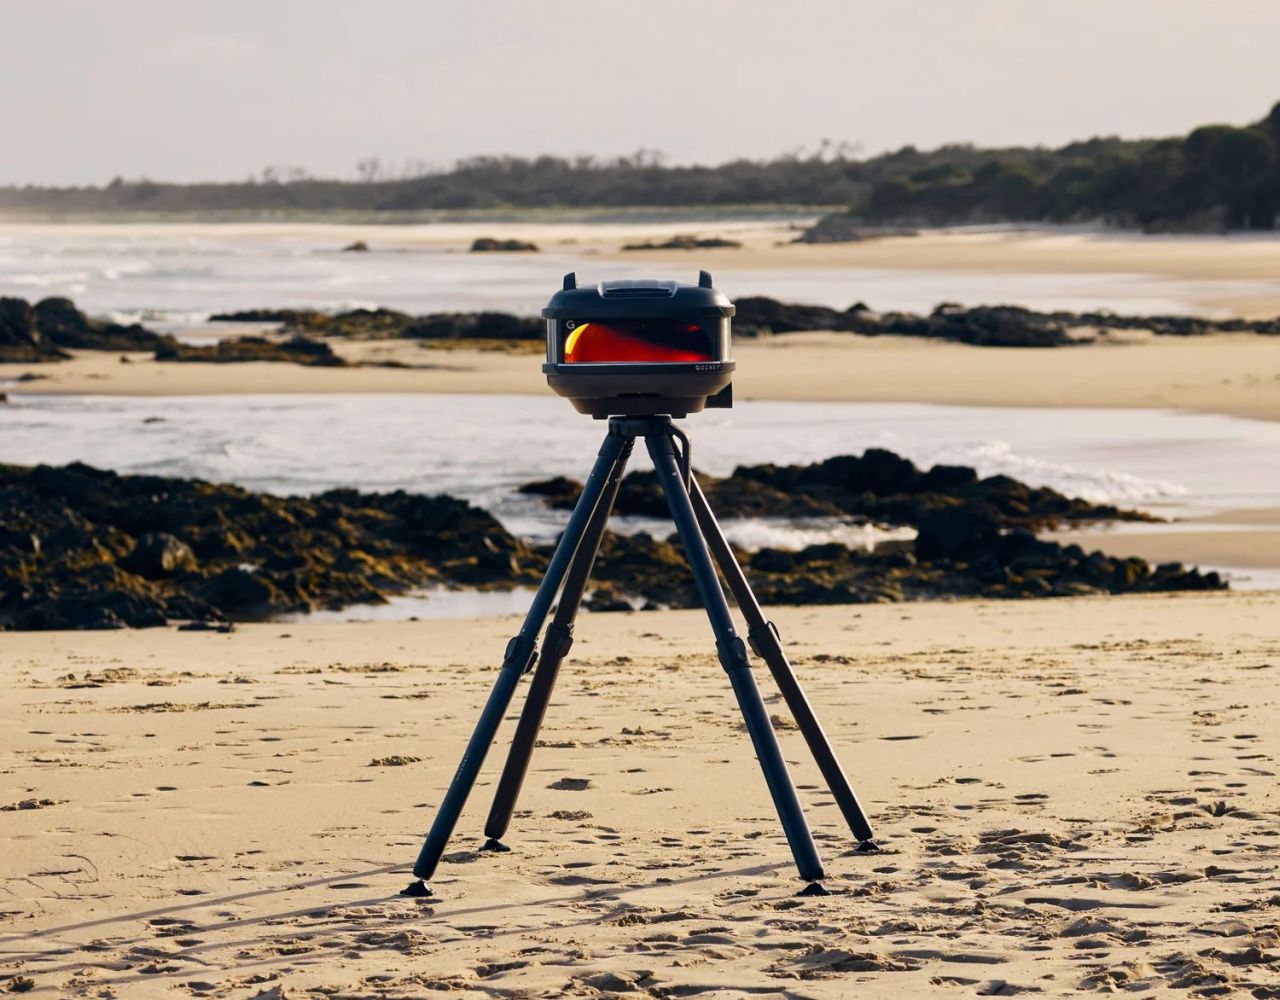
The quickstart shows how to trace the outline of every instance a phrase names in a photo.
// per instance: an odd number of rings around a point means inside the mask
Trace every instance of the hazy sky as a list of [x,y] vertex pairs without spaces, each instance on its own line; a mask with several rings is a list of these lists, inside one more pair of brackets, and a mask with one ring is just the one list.
[[295,165],[324,176],[352,176],[361,157],[445,166],[458,157],[480,153],[616,155],[647,146],[681,162],[769,156],[828,138],[872,153],[910,143],[925,147],[953,141],[1054,144],[1095,134],[1145,136],[1178,133],[1203,122],[1255,120],[1280,98],[1280,0],[728,0],[215,0],[0,0],[0,182],[103,183],[116,175],[182,180],[240,179],[269,165]]

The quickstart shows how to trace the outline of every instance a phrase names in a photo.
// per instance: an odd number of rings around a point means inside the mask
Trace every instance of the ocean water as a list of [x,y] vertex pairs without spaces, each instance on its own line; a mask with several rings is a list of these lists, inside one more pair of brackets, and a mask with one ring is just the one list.
[[[283,494],[306,494],[338,486],[453,493],[487,507],[523,535],[553,534],[563,515],[542,514],[540,505],[512,493],[521,483],[558,474],[583,479],[606,429],[552,396],[436,394],[249,395],[179,397],[45,396],[9,391],[10,404],[0,411],[0,461],[18,463],[83,461],[122,472],[200,477]],[[727,411],[708,411],[681,422],[692,437],[694,467],[719,476],[746,462],[804,463],[875,447],[891,448],[923,466],[941,463],[973,465],[984,475],[1000,473],[1099,502],[1113,502],[1177,516],[1236,508],[1280,505],[1280,424],[1213,415],[1147,410],[968,407],[897,403],[823,403],[751,401]],[[648,458],[638,452],[632,467],[647,468]]]
[[[215,312],[257,307],[338,309],[380,305],[412,312],[489,309],[535,314],[569,269],[600,279],[655,271],[642,253],[629,260],[606,260],[575,242],[584,226],[540,226],[535,233],[544,250],[536,254],[472,254],[459,249],[474,226],[283,224],[118,224],[0,224],[0,293],[34,299],[50,295],[71,296],[87,311],[125,321],[141,320],[161,330],[189,331]],[[991,271],[843,268],[765,270],[729,267],[716,270],[717,284],[734,297],[759,294],[843,308],[860,299],[879,309],[929,310],[942,300],[973,304],[1015,303],[1043,309],[1108,309],[1133,313],[1207,313],[1204,303],[1251,295],[1280,294],[1280,281],[1179,281],[1141,273],[1004,273]],[[593,231],[616,243],[668,234],[679,225],[598,225]],[[688,222],[686,228],[732,235],[738,229],[760,229],[759,219]],[[371,243],[371,253],[341,253],[340,248],[359,238]],[[779,241],[792,236],[783,222],[776,223]],[[509,233],[514,227],[495,222],[493,232]],[[692,280],[698,259],[691,254],[687,270]]]
[[[444,396],[254,396],[143,399],[23,395],[20,385],[0,385],[12,402],[0,408],[0,461],[23,463],[82,461],[127,472],[203,477],[281,493],[309,493],[335,486],[448,492],[484,505],[519,535],[554,538],[564,516],[514,492],[519,483],[552,475],[584,477],[604,429],[552,397]],[[569,269],[597,278],[675,270],[645,259],[608,260],[576,242],[583,226],[539,226],[540,254],[470,254],[460,249],[476,226],[165,224],[0,225],[0,295],[69,295],[90,313],[147,324],[197,340],[243,331],[205,322],[211,312],[254,307],[346,308],[381,305],[412,311],[498,309],[533,314]],[[1280,505],[1280,425],[1213,416],[1142,410],[1026,410],[897,404],[755,403],[691,418],[695,466],[722,475],[741,462],[807,462],[877,446],[894,449],[924,466],[939,462],[967,464],[1080,496],[1181,516],[1234,508]],[[1174,281],[1147,274],[1085,273],[1044,274],[844,268],[717,269],[717,283],[733,296],[756,294],[841,307],[862,299],[877,308],[927,311],[940,301],[1018,303],[1046,309],[1203,313],[1202,303],[1239,295],[1280,294],[1280,282]],[[838,523],[729,520],[725,530],[739,545],[796,547],[828,539],[865,546],[905,533]],[[687,230],[721,232],[760,231],[761,219],[603,224],[589,231],[616,244]],[[505,596],[433,594],[384,613],[445,615],[513,610]],[[627,518],[617,528],[668,532],[668,524]],[[359,238],[374,246],[368,254],[341,253],[340,248]],[[788,238],[785,219],[772,221],[780,239]],[[494,222],[494,233],[508,233],[513,226]]]

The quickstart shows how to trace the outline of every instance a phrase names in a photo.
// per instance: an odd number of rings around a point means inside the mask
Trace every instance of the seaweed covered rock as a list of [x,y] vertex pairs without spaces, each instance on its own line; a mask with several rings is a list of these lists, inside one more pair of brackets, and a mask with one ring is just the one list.
[[401,335],[406,338],[427,340],[478,339],[503,340],[543,340],[546,335],[545,323],[537,318],[520,317],[503,312],[479,312],[475,313],[438,313],[421,316],[403,330]]
[[766,297],[748,297],[736,301],[735,333],[746,336],[816,330],[851,332],[869,336],[892,335],[937,339],[979,346],[1004,347],[1045,347],[1064,346],[1080,342],[1068,333],[1067,325],[1061,318],[1014,306],[982,306],[969,309],[945,302],[927,316],[901,312],[875,313],[860,302],[843,311],[821,306],[783,303]]
[[156,350],[155,361],[163,362],[241,363],[250,362],[287,362],[310,366],[333,367],[343,366],[347,363],[335,353],[329,344],[299,336],[283,341],[277,341],[255,335],[222,340],[213,345],[199,346],[171,342]]
[[[1048,487],[1033,487],[1002,474],[981,479],[972,467],[938,465],[924,471],[894,452],[872,447],[859,456],[843,455],[808,465],[779,466],[770,464],[738,467],[724,479],[698,473],[698,480],[717,514],[726,517],[767,517],[790,518],[832,517],[920,527],[929,514],[959,504],[988,504],[1002,527],[1019,526],[1040,530],[1068,523],[1153,520],[1148,514],[1066,496]],[[654,472],[642,471],[628,474],[622,482],[615,507],[618,514],[666,518],[668,509]],[[520,487],[523,492],[542,496],[549,505],[563,510],[573,507],[582,484],[561,477]]]
[[415,316],[392,309],[358,309],[329,314],[308,310],[285,310],[262,309],[217,314],[210,318],[215,321],[277,323],[284,331],[309,337],[344,337],[357,340],[406,339],[442,340],[461,339],[506,340],[541,340],[545,335],[545,325],[537,317],[523,317],[504,312],[436,313]]
[[[814,544],[797,551],[773,548],[737,553],[761,601],[767,604],[863,603],[956,597],[1013,598],[1175,590],[1213,590],[1227,586],[1217,575],[1171,564],[1152,567],[1142,559],[1113,557],[1035,538],[1034,530],[1070,523],[1147,519],[1147,515],[1068,497],[1048,488],[1034,488],[1004,475],[980,478],[972,467],[941,465],[923,471],[906,459],[884,449],[870,449],[861,456],[838,456],[812,465],[739,467],[729,478],[698,477],[716,514],[726,517],[822,518],[916,526],[915,542],[886,542],[868,552],[833,543]],[[696,607],[698,598],[677,537],[658,539],[642,534],[606,535],[594,579],[601,586],[589,605],[599,610],[629,608],[645,602],[670,607]],[[624,478],[615,508],[618,514],[666,519],[667,506],[653,472],[635,472]],[[582,487],[575,481],[560,477],[527,484],[522,490],[560,509],[574,505]]]
[[[1100,552],[1086,553],[1078,546],[1038,540],[1024,528],[993,534],[993,515],[978,512],[972,517],[951,517],[946,528],[935,522],[933,543],[888,542],[871,551],[854,550],[837,543],[814,544],[796,551],[771,548],[737,553],[759,600],[766,605],[881,603],[963,597],[1001,599],[1224,589],[1227,585],[1216,575],[1170,563],[1154,567],[1139,558],[1113,558]],[[674,536],[661,540],[642,534],[605,536],[599,567],[592,580],[604,585],[590,606],[597,610],[621,610],[640,604],[685,608],[701,605],[679,542]],[[948,555],[940,553],[934,545],[939,535],[945,536]]]
[[[310,497],[280,497],[197,480],[117,474],[74,463],[64,467],[0,467],[0,629],[97,628],[158,625],[170,619],[260,619],[286,612],[379,601],[412,587],[431,585],[502,588],[538,582],[553,549],[516,539],[488,514],[455,497],[335,489]],[[740,510],[776,512],[792,517],[856,507],[889,510],[919,527],[915,542],[886,542],[869,553],[828,542],[793,551],[774,548],[738,553],[762,601],[769,603],[852,603],[972,596],[1003,598],[1223,588],[1216,574],[1122,558],[1037,539],[1031,529],[1053,512],[1085,513],[1079,502],[1054,493],[1045,498],[1014,480],[980,480],[969,468],[941,466],[925,472],[887,451],[803,467],[768,467],[768,477],[721,480],[712,492],[712,504],[742,495]],[[593,579],[592,608],[695,607],[698,594],[677,538],[606,533]],[[665,518],[667,509],[651,481],[637,475],[627,503],[632,510]],[[528,491],[567,503],[578,490],[572,480],[533,483]],[[816,494],[798,488],[818,468]]]
[[[1280,320],[1208,319],[1185,316],[1120,316],[1106,312],[1043,312],[1007,305],[966,307],[943,302],[930,313],[876,312],[860,301],[843,310],[818,305],[787,303],[759,295],[736,299],[735,334],[742,337],[824,330],[873,336],[892,335],[935,339],[986,347],[1052,347],[1078,345],[1097,339],[1097,331],[1145,329],[1157,334],[1187,336],[1219,332],[1280,333]],[[340,336],[355,339],[390,339],[406,337],[435,340],[467,339],[484,341],[541,340],[546,332],[539,318],[490,311],[474,313],[434,313],[416,317],[390,308],[352,310],[330,314],[313,310],[257,309],[215,314],[213,321],[278,323],[284,331],[312,337]]]
[[839,331],[871,336],[893,335],[937,339],[988,347],[1054,347],[1084,344],[1097,339],[1097,331],[1142,330],[1165,336],[1196,336],[1217,333],[1253,332],[1260,334],[1280,334],[1280,319],[1211,318],[1170,315],[1119,315],[1105,311],[1072,312],[1068,311],[1041,312],[1017,306],[1003,305],[966,307],[952,303],[941,303],[928,315],[905,312],[875,312],[860,301],[842,311],[825,306],[785,303],[766,297],[746,297],[736,301],[735,334],[745,337],[801,331]]
[[97,628],[162,624],[168,619],[262,618],[279,613],[378,601],[410,587],[432,584],[498,588],[537,581],[546,557],[510,534],[490,515],[455,497],[334,490],[311,497],[278,497],[202,481],[150,476],[122,476],[77,463],[61,467],[0,467],[0,628]]
[[22,298],[0,298],[0,362],[55,361],[69,358],[68,349],[123,351],[142,351],[155,350],[175,343],[171,337],[156,333],[137,324],[124,325],[90,319],[67,298],[49,297],[31,305]]
[[678,234],[666,240],[659,242],[650,241],[626,244],[620,248],[624,251],[667,250],[724,249],[736,249],[742,246],[741,242],[720,237],[701,238],[686,234]]
[[644,532],[626,535],[606,531],[592,575],[593,585],[605,584],[611,601],[615,603],[620,595],[633,596],[637,603],[656,606],[683,607],[699,606],[698,592],[679,542],[674,536],[660,540]]
[[837,456],[818,463],[801,466],[758,465],[737,467],[731,477],[764,483],[789,496],[802,495],[827,504],[842,513],[889,524],[919,526],[929,513],[957,503],[987,503],[996,511],[1002,526],[1020,526],[1039,530],[1064,524],[1094,521],[1151,521],[1149,514],[1066,496],[1049,487],[1033,487],[1002,474],[981,479],[971,467],[939,465],[923,471],[906,459],[884,449],[871,448],[859,456]]
[[51,297],[40,301],[34,307],[35,321],[40,330],[56,344],[62,348],[116,351],[151,351],[173,343],[173,338],[147,329],[139,324],[124,325],[90,319],[67,298]]
[[308,327],[325,323],[332,318],[329,314],[317,310],[295,309],[273,309],[261,308],[215,313],[210,315],[209,322],[262,323],[277,324],[294,327]]
[[138,537],[129,553],[120,563],[124,568],[147,578],[159,578],[170,577],[182,572],[191,572],[197,569],[197,560],[190,546],[174,535],[161,531],[145,532]]
[[254,309],[212,314],[210,322],[258,323],[278,325],[283,331],[310,337],[344,337],[361,340],[399,338],[402,332],[415,319],[411,315],[389,308],[359,308],[333,313],[302,309]]
[[768,297],[758,296],[747,296],[735,300],[735,312],[733,327],[735,335],[750,336],[765,333],[781,334],[790,332],[837,329],[842,314],[838,310],[823,306],[788,304]]
[[489,237],[482,237],[474,240],[470,248],[470,252],[537,252],[539,248],[535,243],[514,239],[500,239]]
[[985,553],[993,549],[1000,536],[1002,520],[998,510],[987,503],[975,502],[945,506],[930,512],[921,519],[914,546],[916,557],[926,560],[942,558],[949,559],[978,552]]
[[868,335],[894,334],[919,336],[979,346],[1000,347],[1053,347],[1070,345],[1077,342],[1069,335],[1064,324],[1058,320],[1021,307],[1007,306],[984,306],[969,308],[943,303],[927,317],[918,317],[911,314],[891,313],[880,315],[862,311],[845,314],[838,328]]
[[548,479],[529,482],[518,487],[517,492],[526,495],[542,497],[547,504],[556,509],[571,509],[583,487],[580,482],[563,476],[556,476]]
[[56,345],[36,324],[34,310],[25,299],[10,297],[0,297],[0,363],[19,363],[63,360],[71,356]]

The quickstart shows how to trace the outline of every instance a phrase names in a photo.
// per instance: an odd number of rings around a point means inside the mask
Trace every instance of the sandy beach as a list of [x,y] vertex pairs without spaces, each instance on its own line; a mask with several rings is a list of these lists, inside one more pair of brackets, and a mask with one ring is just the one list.
[[[369,997],[615,996],[838,997],[1219,988],[1242,995],[1277,982],[1275,754],[1280,597],[1231,595],[783,609],[775,617],[876,826],[883,853],[858,855],[796,732],[784,724],[780,736],[827,865],[830,897],[805,900],[699,612],[587,615],[549,715],[505,855],[476,853],[505,742],[500,740],[427,901],[397,896],[516,621],[241,627],[231,635],[171,631],[13,634],[4,638],[3,760],[9,776],[4,815],[3,973],[47,996]],[[763,675],[770,711],[787,712]]]

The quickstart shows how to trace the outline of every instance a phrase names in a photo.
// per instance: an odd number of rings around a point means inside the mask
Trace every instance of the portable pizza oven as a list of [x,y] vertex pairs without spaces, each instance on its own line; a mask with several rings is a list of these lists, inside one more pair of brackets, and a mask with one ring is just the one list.
[[562,289],[556,292],[541,313],[547,324],[547,358],[543,368],[552,391],[569,399],[578,411],[599,418],[664,414],[679,418],[707,407],[732,406],[731,318],[736,309],[725,295],[714,288],[709,272],[701,271],[697,285],[655,279],[622,279],[580,287],[575,273],[566,274]]

